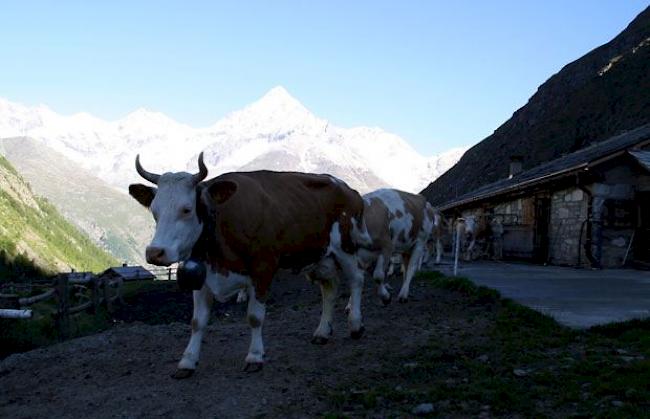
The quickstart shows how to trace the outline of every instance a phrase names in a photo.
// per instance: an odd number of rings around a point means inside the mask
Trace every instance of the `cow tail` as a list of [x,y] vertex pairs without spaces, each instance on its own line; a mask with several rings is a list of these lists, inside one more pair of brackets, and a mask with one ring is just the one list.
[[363,214],[360,218],[353,217],[352,220],[353,225],[352,232],[352,238],[358,248],[359,247],[369,249],[373,249],[373,241],[368,231]]

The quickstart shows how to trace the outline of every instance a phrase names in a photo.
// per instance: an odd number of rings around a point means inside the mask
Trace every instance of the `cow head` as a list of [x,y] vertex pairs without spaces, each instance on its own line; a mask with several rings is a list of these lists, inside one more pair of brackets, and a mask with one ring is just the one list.
[[203,152],[198,157],[199,173],[193,174],[184,172],[172,173],[168,172],[161,175],[148,172],[141,167],[138,154],[136,158],[136,170],[142,177],[158,187],[152,187],[141,184],[133,184],[129,186],[129,194],[152,212],[156,225],[155,233],[151,243],[146,249],[146,261],[151,264],[167,266],[173,263],[186,260],[190,257],[193,247],[201,235],[203,223],[198,214],[197,202],[198,186],[201,181],[206,178],[208,172],[203,160]]

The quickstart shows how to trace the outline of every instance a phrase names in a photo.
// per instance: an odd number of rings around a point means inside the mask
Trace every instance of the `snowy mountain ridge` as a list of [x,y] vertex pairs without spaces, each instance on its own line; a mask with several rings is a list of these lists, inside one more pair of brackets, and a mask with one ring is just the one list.
[[457,148],[429,158],[420,155],[404,140],[379,128],[339,128],[314,115],[282,87],[275,87],[257,101],[226,116],[209,127],[195,128],[177,122],[162,113],[140,108],[121,119],[109,122],[84,112],[68,116],[60,115],[43,105],[29,107],[0,99],[0,137],[28,136],[46,144],[123,191],[128,184],[139,180],[133,166],[135,155],[139,153],[146,169],[156,172],[185,170],[196,171],[196,157],[203,150],[211,177],[230,171],[268,169],[328,173],[337,176],[362,193],[381,187],[393,187],[417,193],[454,164],[466,150]]

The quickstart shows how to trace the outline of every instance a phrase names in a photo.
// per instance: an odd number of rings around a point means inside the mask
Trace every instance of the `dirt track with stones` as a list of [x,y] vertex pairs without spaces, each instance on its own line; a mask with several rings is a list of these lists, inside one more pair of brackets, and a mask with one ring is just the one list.
[[[417,280],[413,282],[410,301],[406,304],[393,303],[384,308],[368,283],[364,293],[363,313],[366,332],[360,340],[349,339],[344,308],[348,298],[343,291],[337,301],[333,340],[323,346],[312,345],[310,340],[319,320],[321,306],[319,288],[301,278],[286,274],[273,284],[264,329],[267,360],[263,370],[247,374],[242,369],[250,338],[249,328],[244,318],[245,304],[214,308],[204,341],[199,367],[195,375],[187,380],[175,380],[170,377],[189,338],[190,326],[185,323],[150,325],[139,322],[121,324],[103,333],[76,339],[26,353],[13,355],[0,362],[0,417],[25,418],[48,417],[119,417],[136,418],[161,416],[178,418],[219,417],[302,417],[318,415],[328,411],[330,406],[326,391],[342,382],[363,382],[366,377],[381,370],[382,364],[413,354],[433,335],[462,321],[463,314],[454,301],[454,294],[433,288]],[[394,297],[400,283],[393,277]]]

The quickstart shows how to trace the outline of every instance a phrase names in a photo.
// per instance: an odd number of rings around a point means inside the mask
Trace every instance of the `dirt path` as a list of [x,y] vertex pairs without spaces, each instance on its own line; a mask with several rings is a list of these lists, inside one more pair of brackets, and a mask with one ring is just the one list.
[[400,356],[412,354],[440,327],[448,328],[464,314],[455,306],[454,295],[414,281],[411,302],[382,307],[368,283],[363,306],[366,333],[358,342],[349,338],[344,313],[346,298],[343,292],[337,302],[333,341],[322,347],[310,344],[311,335],[318,323],[321,305],[318,287],[286,274],[274,284],[265,322],[264,335],[268,361],[261,372],[247,373],[241,371],[249,342],[249,330],[244,318],[244,305],[215,310],[205,338],[199,367],[196,374],[188,380],[179,381],[169,378],[190,336],[189,324],[177,323],[150,326],[142,323],[126,323],[100,334],[76,339],[49,347],[11,356],[0,362],[0,417],[24,418],[47,417],[192,417],[299,417],[314,416],[328,411],[330,405],[323,389],[335,387],[339,381],[363,381],[366,375],[380,371],[382,364]]

